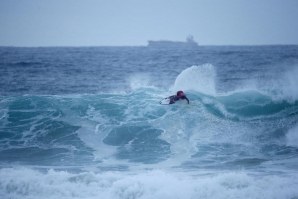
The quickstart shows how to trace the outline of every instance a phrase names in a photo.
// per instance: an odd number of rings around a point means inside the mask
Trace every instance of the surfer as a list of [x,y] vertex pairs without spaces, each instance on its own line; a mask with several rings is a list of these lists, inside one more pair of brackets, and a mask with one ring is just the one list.
[[177,91],[177,94],[175,95],[169,96],[168,99],[170,100],[169,104],[174,104],[176,101],[181,100],[185,100],[183,99],[187,100],[187,101],[189,105],[189,100],[186,96],[183,91]]

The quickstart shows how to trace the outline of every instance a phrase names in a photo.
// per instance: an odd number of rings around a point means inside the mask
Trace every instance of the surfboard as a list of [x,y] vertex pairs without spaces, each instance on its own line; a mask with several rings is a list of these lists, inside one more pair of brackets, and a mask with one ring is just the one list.
[[170,98],[165,98],[163,99],[159,102],[161,105],[169,105],[170,103]]
[[186,100],[179,100],[172,103],[169,102],[171,102],[170,97],[169,97],[162,99],[159,103],[162,105],[169,105],[177,103],[186,104],[184,103],[188,104]]

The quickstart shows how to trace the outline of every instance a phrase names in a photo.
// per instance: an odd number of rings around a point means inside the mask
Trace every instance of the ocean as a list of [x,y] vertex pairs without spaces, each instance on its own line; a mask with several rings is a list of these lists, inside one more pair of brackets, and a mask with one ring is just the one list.
[[[243,199],[298,199],[298,45],[277,45],[275,46],[201,46],[197,48],[176,48],[124,47],[0,47],[0,199],[7,199],[156,199],[196,199],[200,198],[217,199]],[[189,105],[183,99],[171,105],[158,104],[163,99],[173,94],[182,89],[190,101]]]

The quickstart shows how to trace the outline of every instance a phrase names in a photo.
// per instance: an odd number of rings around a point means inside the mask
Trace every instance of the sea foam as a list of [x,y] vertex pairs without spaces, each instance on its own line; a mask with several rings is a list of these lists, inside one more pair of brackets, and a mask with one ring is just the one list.
[[283,95],[285,99],[291,102],[294,102],[298,100],[298,87],[297,89],[298,81],[298,67],[295,68],[286,72],[285,73],[282,77],[280,81],[278,86],[280,87],[281,91],[280,91],[282,95]]
[[297,125],[290,129],[286,135],[286,142],[288,146],[291,146],[298,147],[298,123]]
[[74,198],[87,199],[104,198],[127,199],[151,199],[155,198],[174,199],[182,198],[186,199],[199,198],[205,198],[218,199],[227,198],[231,199],[235,198],[258,198],[269,199],[294,198],[298,196],[297,183],[298,185],[298,176],[295,172],[292,176],[277,176],[273,175],[269,176],[260,176],[243,172],[227,172],[197,175],[193,176],[185,173],[173,172],[158,170],[137,173],[117,172],[111,172],[97,173],[88,171],[76,173],[61,171],[50,170],[43,172],[27,168],[11,168],[0,170],[0,196],[3,198],[11,198],[15,199],[24,198],[36,199],[43,198],[67,199]]
[[214,66],[211,64],[203,64],[205,65],[196,66],[192,66],[184,70],[178,75],[176,79],[173,88],[170,90],[190,90],[210,95],[214,95],[216,94],[215,83],[216,74]]

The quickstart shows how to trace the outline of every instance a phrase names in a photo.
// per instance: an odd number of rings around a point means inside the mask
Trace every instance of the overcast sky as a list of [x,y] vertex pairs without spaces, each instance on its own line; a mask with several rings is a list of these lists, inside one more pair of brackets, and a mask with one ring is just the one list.
[[195,40],[201,45],[231,45],[292,44],[298,44],[298,0],[0,0],[0,46],[101,46],[146,45],[148,40],[158,40],[162,39],[182,41],[190,34],[194,36]]

